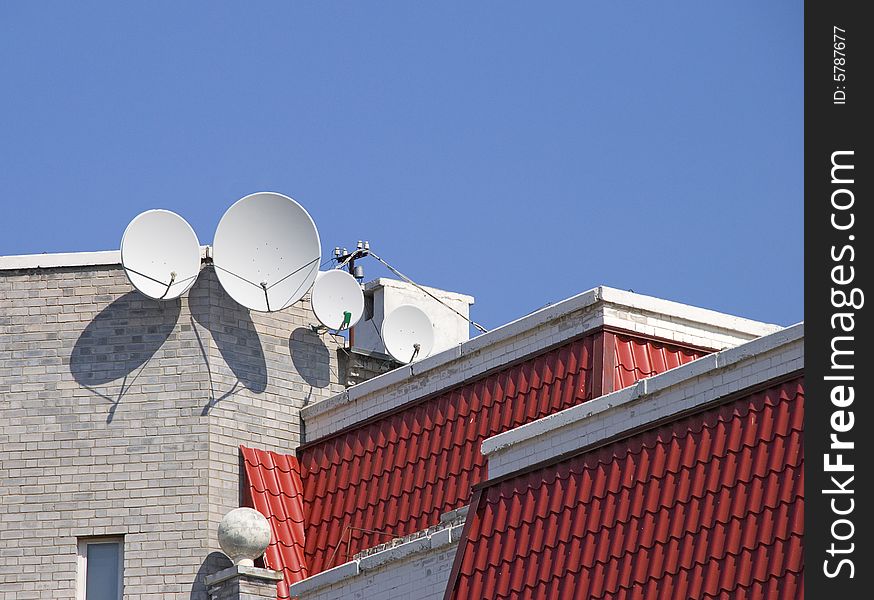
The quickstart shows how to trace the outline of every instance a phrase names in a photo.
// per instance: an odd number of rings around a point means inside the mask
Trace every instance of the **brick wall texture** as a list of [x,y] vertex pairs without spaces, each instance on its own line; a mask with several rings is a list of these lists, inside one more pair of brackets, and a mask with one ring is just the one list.
[[210,600],[276,600],[276,580],[249,576],[242,574],[207,587]]
[[364,382],[389,371],[399,366],[399,363],[389,358],[381,358],[369,355],[359,352],[352,351],[340,355],[341,359],[345,359],[345,372],[347,376],[346,385],[351,386]]
[[202,578],[219,568],[207,558],[219,548],[214,533],[223,514],[239,505],[239,444],[289,453],[300,443],[299,408],[343,391],[337,356],[339,339],[313,333],[309,325],[315,322],[307,297],[282,313],[253,313],[235,303],[224,292],[210,269],[206,269],[183,299],[155,302],[135,292],[118,266],[96,266],[0,272],[0,599],[75,599],[77,539],[85,536],[124,535],[125,599],[130,600],[184,599],[208,600]]
[[457,542],[439,551],[413,555],[403,560],[390,562],[380,568],[369,571],[302,596],[302,600],[336,600],[340,598],[354,600],[395,600],[404,599],[427,600],[441,600],[444,595],[457,548]]

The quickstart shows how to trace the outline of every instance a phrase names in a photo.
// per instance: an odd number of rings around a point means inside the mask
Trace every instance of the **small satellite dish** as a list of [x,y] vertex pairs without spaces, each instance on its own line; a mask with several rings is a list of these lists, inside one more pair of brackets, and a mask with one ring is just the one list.
[[273,192],[259,192],[240,199],[225,212],[216,231],[212,249],[213,263],[220,283],[235,301],[253,310],[272,312],[281,310],[296,302],[310,289],[317,275],[321,254],[319,235],[313,220],[302,206],[287,196]]
[[314,313],[320,322],[330,329],[336,330],[347,329],[357,323],[363,314],[364,306],[364,297],[360,285],[353,276],[342,270],[337,269],[325,272],[319,272],[312,290],[312,305]]
[[133,286],[143,294],[153,299],[166,300],[177,298],[191,287],[199,273],[201,264],[200,247],[196,234],[188,223],[180,216],[168,210],[154,209],[139,214],[130,222],[124,232],[121,243],[121,262],[127,276]]
[[434,340],[434,331],[430,318],[419,308],[412,305],[401,305],[386,316],[382,325],[382,339],[389,354],[400,362],[407,363],[429,356],[433,348]]

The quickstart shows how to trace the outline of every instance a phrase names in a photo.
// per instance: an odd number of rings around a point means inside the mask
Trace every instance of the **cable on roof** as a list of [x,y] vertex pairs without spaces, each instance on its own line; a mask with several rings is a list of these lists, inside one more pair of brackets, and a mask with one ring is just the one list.
[[392,266],[380,257],[369,250],[365,252],[371,256],[386,267],[393,273],[418,289],[462,318],[483,333],[488,333],[487,329],[464,315],[420,285],[415,282]]

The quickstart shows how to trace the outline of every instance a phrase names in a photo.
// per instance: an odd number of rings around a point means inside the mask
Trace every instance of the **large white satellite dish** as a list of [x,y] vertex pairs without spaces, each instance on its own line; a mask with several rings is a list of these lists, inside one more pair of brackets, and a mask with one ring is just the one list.
[[363,315],[364,307],[364,297],[359,283],[353,276],[342,270],[337,269],[325,272],[320,272],[313,286],[311,297],[313,311],[320,322],[330,329],[337,330],[346,329],[355,325]]
[[407,363],[429,356],[433,348],[434,340],[434,331],[430,318],[418,307],[411,305],[401,305],[388,314],[385,318],[382,325],[382,339],[389,354],[400,362]]
[[156,209],[142,212],[130,222],[124,232],[121,243],[121,262],[127,276],[133,286],[146,296],[156,299],[165,300],[177,298],[191,287],[200,271],[201,261],[199,242],[191,226],[180,216],[168,210]]
[[284,309],[299,300],[310,288],[317,275],[321,254],[319,235],[313,220],[303,207],[291,198],[275,192],[259,192],[240,199],[225,212],[216,231],[212,249],[213,262],[220,283],[235,301],[253,310],[274,312]]

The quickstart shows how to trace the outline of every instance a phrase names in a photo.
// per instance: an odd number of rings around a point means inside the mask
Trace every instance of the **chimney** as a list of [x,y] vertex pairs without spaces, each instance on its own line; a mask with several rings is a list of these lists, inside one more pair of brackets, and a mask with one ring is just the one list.
[[385,278],[379,278],[364,285],[365,308],[363,317],[354,328],[352,350],[364,353],[383,355],[388,354],[381,338],[381,329],[384,318],[394,309],[405,304],[415,305],[428,315],[434,327],[434,347],[431,354],[436,354],[470,339],[470,325],[464,318],[469,318],[470,306],[474,304],[474,296],[427,287],[425,289],[465,317],[463,318],[413,285],[401,281]]

